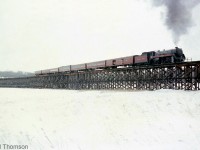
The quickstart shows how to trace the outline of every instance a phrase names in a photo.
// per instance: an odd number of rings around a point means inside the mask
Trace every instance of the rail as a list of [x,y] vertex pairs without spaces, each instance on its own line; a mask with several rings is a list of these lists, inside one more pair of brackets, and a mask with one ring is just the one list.
[[55,88],[79,90],[92,89],[112,89],[135,90],[146,90],[169,89],[197,90],[200,90],[200,61],[194,61],[192,62],[187,62],[171,64],[166,64],[146,66],[135,66],[127,68],[122,68],[99,70],[90,70],[79,72],[56,74],[52,74],[44,76],[36,76],[21,78],[8,78],[0,79],[0,87],[4,87],[37,88]]

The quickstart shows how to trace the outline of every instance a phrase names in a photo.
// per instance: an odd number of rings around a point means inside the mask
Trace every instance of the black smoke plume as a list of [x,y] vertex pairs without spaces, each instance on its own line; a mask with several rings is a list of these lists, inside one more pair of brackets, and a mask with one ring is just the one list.
[[173,40],[176,45],[177,45],[179,41],[181,36],[188,33],[188,29],[192,26],[193,26],[192,15],[192,9],[197,5],[200,3],[200,0],[152,0],[154,6],[164,6],[166,7],[165,24],[167,25],[168,29],[172,31]]

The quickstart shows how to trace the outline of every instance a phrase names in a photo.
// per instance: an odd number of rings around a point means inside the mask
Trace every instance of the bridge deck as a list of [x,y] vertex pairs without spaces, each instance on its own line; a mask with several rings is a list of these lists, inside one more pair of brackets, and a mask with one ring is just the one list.
[[73,89],[77,90],[86,89],[119,89],[142,90],[170,89],[198,90],[200,90],[200,61],[193,62],[188,62],[172,64],[167,64],[148,66],[135,66],[128,68],[122,68],[99,70],[90,70],[79,72],[75,72],[58,74],[54,74],[43,76],[37,76],[22,78],[14,78],[0,79],[0,87],[16,87],[39,88],[54,88]]

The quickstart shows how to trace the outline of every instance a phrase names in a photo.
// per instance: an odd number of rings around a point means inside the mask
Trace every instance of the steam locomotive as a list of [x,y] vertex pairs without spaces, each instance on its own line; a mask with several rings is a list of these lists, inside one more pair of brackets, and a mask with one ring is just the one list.
[[173,63],[184,62],[185,58],[185,56],[181,48],[175,47],[175,49],[172,49],[168,50],[143,52],[141,55],[137,55],[124,57],[106,60],[94,62],[87,63],[74,65],[63,66],[56,68],[49,69],[36,71],[35,74],[36,76],[43,75],[54,74],[58,73],[71,72],[75,72],[89,70],[103,69],[107,69],[116,68],[121,66],[126,67],[136,66],[139,65],[151,65],[162,64]]

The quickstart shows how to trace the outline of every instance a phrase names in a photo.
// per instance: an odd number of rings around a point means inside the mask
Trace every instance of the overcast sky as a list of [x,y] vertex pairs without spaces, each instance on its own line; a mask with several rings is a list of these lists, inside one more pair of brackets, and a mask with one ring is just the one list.
[[[168,49],[175,47],[172,37],[172,32],[165,26],[164,19],[166,8],[162,6],[158,7],[152,6],[151,0],[76,0],[0,0],[0,71],[10,70],[17,71],[28,71],[33,72],[37,70],[57,67],[71,64],[75,64],[125,56],[140,54],[145,51]],[[200,4],[192,10],[193,25],[188,33],[182,36],[177,46],[183,48],[186,57],[191,57],[195,60],[200,60]]]

